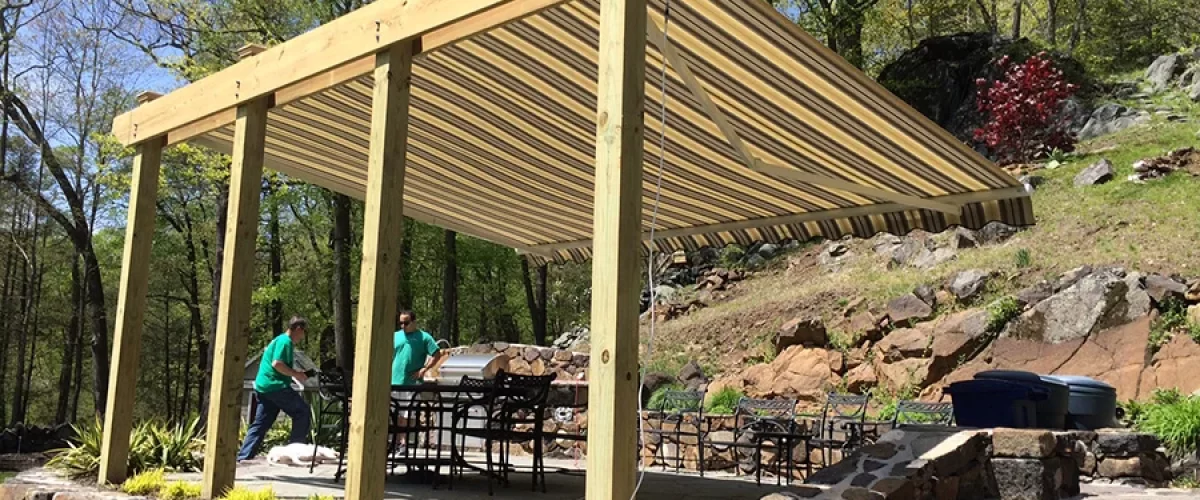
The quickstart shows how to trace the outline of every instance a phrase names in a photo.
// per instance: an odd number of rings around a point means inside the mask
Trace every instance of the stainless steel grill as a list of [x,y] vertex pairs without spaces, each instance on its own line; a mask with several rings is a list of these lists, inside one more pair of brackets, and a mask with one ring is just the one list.
[[502,354],[462,354],[447,357],[437,371],[436,381],[440,385],[455,385],[459,383],[464,375],[476,378],[493,379],[501,369],[507,369],[509,358]]

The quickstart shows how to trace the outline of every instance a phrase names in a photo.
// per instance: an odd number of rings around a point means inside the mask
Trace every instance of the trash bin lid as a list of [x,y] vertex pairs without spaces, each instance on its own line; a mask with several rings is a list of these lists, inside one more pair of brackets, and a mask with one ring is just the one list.
[[1005,397],[1034,400],[1045,400],[1048,392],[1046,389],[1016,382],[996,379],[973,379],[960,381],[949,384],[944,391],[952,396],[956,394],[972,394],[987,393],[1006,394]]
[[1072,390],[1081,389],[1094,391],[1115,392],[1114,387],[1102,381],[1090,377],[1071,375],[1053,375],[1045,377],[1052,379],[1057,380],[1070,386]]
[[977,373],[975,379],[1005,380],[1009,381],[1039,385],[1061,386],[1065,390],[1069,384],[1067,382],[1046,376],[1042,376],[1031,372],[1016,370],[988,370]]

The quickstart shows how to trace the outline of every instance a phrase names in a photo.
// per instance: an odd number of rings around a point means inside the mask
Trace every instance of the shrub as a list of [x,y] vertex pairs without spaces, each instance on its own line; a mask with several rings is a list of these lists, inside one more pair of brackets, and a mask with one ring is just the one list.
[[664,407],[665,398],[666,392],[682,390],[682,386],[677,383],[671,383],[657,388],[652,394],[647,405],[647,410],[653,410],[670,411],[678,408],[668,408]]
[[252,490],[238,486],[229,491],[223,498],[226,500],[276,500],[276,496],[272,488],[268,487],[262,490]]
[[1015,263],[1017,268],[1022,269],[1030,267],[1032,264],[1031,259],[1031,255],[1028,249],[1022,248],[1016,252],[1015,257]]
[[988,304],[987,309],[987,331],[994,334],[999,332],[1013,319],[1021,314],[1021,307],[1015,298],[1011,296],[1005,296]]
[[1161,398],[1156,393],[1155,400],[1141,408],[1139,417],[1134,421],[1135,427],[1139,430],[1157,435],[1165,446],[1173,456],[1179,457],[1196,453],[1200,444],[1200,397],[1182,397],[1177,392],[1164,394]]
[[[157,469],[169,471],[197,471],[201,465],[199,453],[204,447],[203,441],[198,438],[199,419],[194,419],[187,425],[170,425],[155,421],[145,421],[135,426],[130,438],[129,473],[136,475],[142,472]],[[72,477],[93,476],[98,473],[100,461],[100,449],[103,437],[103,425],[97,419],[89,424],[75,427],[76,440],[68,444],[68,448],[55,450],[47,465]]]
[[51,452],[55,455],[46,463],[48,467],[57,470],[75,478],[94,475],[98,473],[100,462],[100,452],[103,435],[103,425],[97,418],[86,424],[72,426],[76,436],[75,441],[67,443],[69,447]]
[[1158,306],[1159,315],[1151,325],[1149,341],[1149,346],[1152,353],[1156,352],[1171,339],[1176,332],[1187,332],[1195,341],[1200,335],[1200,326],[1189,324],[1186,311],[1186,305],[1174,299],[1168,299]]
[[720,390],[710,395],[705,407],[706,412],[713,414],[733,414],[739,401],[745,394],[741,391],[732,387],[725,387]]
[[174,481],[166,484],[160,491],[158,495],[161,500],[191,500],[200,498],[202,490],[200,484],[180,481]]
[[729,244],[722,249],[720,255],[720,261],[721,265],[727,268],[735,268],[740,267],[745,256],[745,249],[736,244]]
[[148,496],[157,495],[166,486],[165,473],[164,469],[151,469],[135,475],[129,478],[121,485],[120,490],[127,494],[137,496]]
[[1069,83],[1047,55],[1043,52],[1032,56],[1023,63],[1014,64],[1007,55],[996,62],[1003,75],[996,81],[978,80],[977,109],[988,117],[983,126],[974,131],[975,139],[983,142],[1001,163],[1021,163],[1045,156],[1054,150],[1073,151],[1075,139],[1069,132],[1067,121],[1061,112],[1066,100],[1077,92],[1077,86]]

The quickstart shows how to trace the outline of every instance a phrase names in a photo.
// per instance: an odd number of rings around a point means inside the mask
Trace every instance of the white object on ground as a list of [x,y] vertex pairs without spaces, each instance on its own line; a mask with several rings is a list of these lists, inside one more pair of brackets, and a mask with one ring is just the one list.
[[315,447],[315,453],[313,444],[297,443],[274,447],[268,453],[267,460],[269,465],[302,466],[309,466],[316,462],[317,464],[337,462],[340,456],[336,451],[325,447]]

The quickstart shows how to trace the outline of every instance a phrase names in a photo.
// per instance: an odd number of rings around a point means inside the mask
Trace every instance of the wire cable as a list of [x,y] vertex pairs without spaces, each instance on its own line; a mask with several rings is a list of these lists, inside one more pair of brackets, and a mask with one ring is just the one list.
[[[655,309],[658,296],[655,284],[656,233],[667,151],[666,139],[668,127],[667,54],[670,41],[669,34],[671,14],[671,0],[665,0],[663,28],[663,46],[659,47],[661,56],[660,89],[661,102],[660,111],[660,120],[659,155],[657,167],[657,175],[651,217],[649,235],[649,248],[647,260],[647,282],[650,294],[649,317],[650,322],[647,342],[646,359],[652,359],[656,329]],[[642,416],[644,409],[642,404],[645,387],[646,365],[641,362],[639,369],[639,381],[637,401],[638,407],[637,417],[639,425],[638,460],[639,477],[630,499],[635,500],[645,478],[646,468],[641,457],[646,441],[645,422]]]

